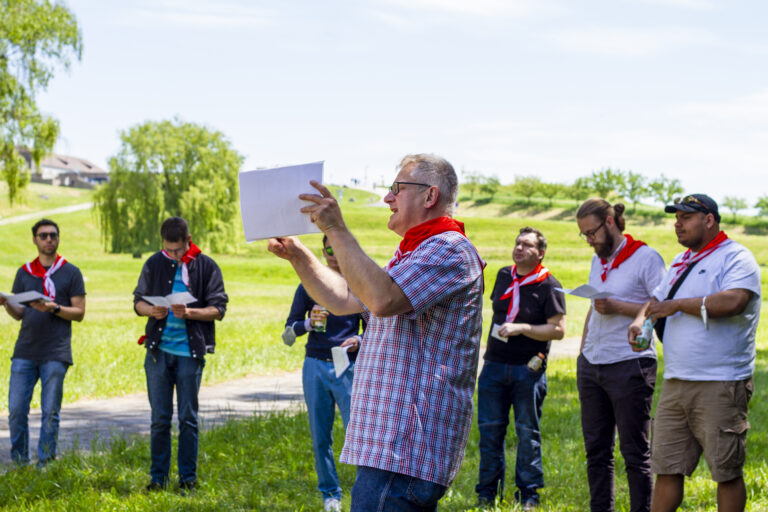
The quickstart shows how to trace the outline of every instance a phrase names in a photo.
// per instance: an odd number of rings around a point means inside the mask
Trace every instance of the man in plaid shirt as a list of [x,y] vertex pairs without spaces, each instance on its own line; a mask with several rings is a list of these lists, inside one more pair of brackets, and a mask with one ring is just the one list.
[[358,358],[352,394],[351,416],[340,461],[358,466],[356,482],[352,490],[352,511],[433,510],[455,477],[462,461],[472,419],[472,399],[477,369],[482,324],[483,262],[463,232],[463,225],[450,217],[459,189],[454,169],[446,160],[432,155],[408,155],[401,161],[397,177],[384,200],[392,211],[387,227],[405,238],[384,270],[365,254],[346,226],[337,203],[325,186],[312,182],[320,195],[304,194],[299,197],[313,203],[301,209],[323,230],[333,247],[343,275],[332,273],[304,246],[294,238],[271,239],[268,250],[290,261],[310,295],[336,315],[363,312],[368,323]]

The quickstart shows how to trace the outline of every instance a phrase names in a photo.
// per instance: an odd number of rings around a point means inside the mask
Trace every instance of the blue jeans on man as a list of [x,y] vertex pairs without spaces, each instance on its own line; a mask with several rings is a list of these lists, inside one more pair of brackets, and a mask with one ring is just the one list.
[[503,497],[505,473],[505,438],[509,421],[510,408],[514,408],[515,428],[518,440],[515,475],[515,483],[519,490],[516,494],[517,501],[538,503],[539,498],[537,490],[544,486],[541,447],[540,421],[543,402],[547,392],[547,381],[544,367],[534,372],[526,366],[485,361],[478,382],[478,421],[480,436],[479,449],[480,453],[479,478],[476,491],[481,501],[493,502],[498,493]]
[[178,451],[177,455],[179,482],[183,484],[194,484],[197,476],[198,434],[198,394],[200,386],[204,361],[196,358],[174,355],[159,350],[147,350],[145,362],[148,395],[151,408],[151,465],[150,474],[152,484],[166,485],[169,477],[171,454],[171,422],[173,414],[173,392],[175,386],[177,398],[179,429]]
[[433,512],[437,510],[437,503],[447,490],[445,486],[414,477],[370,467],[358,466],[356,480],[352,490],[352,500],[350,512]]
[[354,372],[354,363],[337,379],[333,362],[310,357],[306,357],[303,367],[302,376],[304,394],[307,407],[319,490],[324,499],[331,498],[341,499],[342,491],[335,465],[334,459],[332,430],[335,416],[335,408],[338,404],[345,430],[349,421],[352,383]]
[[30,462],[28,417],[33,391],[38,379],[41,381],[41,425],[38,446],[38,460],[40,465],[55,459],[60,418],[59,414],[63,395],[63,381],[68,368],[68,364],[58,361],[36,361],[25,359],[13,358],[11,366],[11,373],[9,389],[9,424],[11,443],[11,459],[18,464],[26,464]]

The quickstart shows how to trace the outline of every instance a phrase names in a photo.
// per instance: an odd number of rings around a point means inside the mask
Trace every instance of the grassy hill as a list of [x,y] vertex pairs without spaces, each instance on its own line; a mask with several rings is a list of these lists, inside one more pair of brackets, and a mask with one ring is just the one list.
[[[119,440],[103,455],[67,457],[42,474],[31,469],[10,472],[0,478],[0,501],[10,510],[305,510],[318,508],[306,414],[277,416],[233,423],[202,435],[200,460],[202,489],[191,498],[172,493],[148,495],[140,491],[146,483],[149,449],[145,440]],[[94,216],[85,211],[56,216],[62,231],[61,254],[81,268],[87,281],[87,312],[85,321],[73,327],[74,366],[70,369],[65,386],[65,403],[88,397],[108,397],[144,390],[143,349],[135,344],[146,322],[132,312],[132,294],[143,260],[104,252]],[[252,373],[265,374],[301,367],[304,352],[301,346],[285,347],[279,337],[298,280],[288,263],[267,253],[265,241],[252,244],[239,243],[236,254],[213,254],[222,268],[230,303],[226,318],[217,327],[217,353],[208,358],[203,380],[207,383],[228,380]],[[487,262],[486,286],[489,290],[500,267],[510,264],[512,245],[519,228],[529,224],[542,230],[550,241],[545,263],[566,288],[586,282],[592,252],[567,214],[553,218],[527,210],[498,216],[489,214],[494,205],[469,205],[462,201],[457,217],[466,222],[467,233]],[[549,389],[542,426],[547,488],[542,491],[543,511],[584,511],[588,498],[573,360],[554,360],[548,369]],[[763,455],[768,451],[768,408],[763,397],[768,381],[768,323],[762,319],[758,332],[758,363],[751,409],[746,473],[751,510],[768,510],[768,463]],[[365,250],[381,265],[389,260],[400,238],[386,229],[389,209],[370,206],[375,196],[345,188],[343,206],[347,222]],[[9,291],[17,268],[35,255],[27,223],[1,226],[0,290]],[[474,487],[478,465],[477,430],[475,423],[462,470],[441,506],[441,510],[466,510],[475,502]],[[668,221],[639,223],[628,213],[626,230],[659,250],[667,263],[680,250]],[[686,482],[686,500],[683,510],[714,510],[714,486],[702,461],[692,480]],[[9,361],[19,324],[3,313],[0,318],[0,390],[0,411],[7,408]],[[728,234],[751,249],[764,268],[768,260],[768,239],[727,225]],[[568,336],[580,335],[589,301],[568,297]],[[617,510],[628,510],[628,497],[622,459],[617,453]],[[514,438],[511,432],[508,447],[508,496],[513,485]],[[354,469],[340,464],[341,480],[347,493],[354,479]],[[301,239],[319,255],[321,235],[307,235]],[[340,450],[343,431],[339,420],[334,433]],[[485,334],[490,320],[490,303],[486,297]],[[768,275],[763,275],[764,298]],[[511,505],[499,510],[515,510]]]

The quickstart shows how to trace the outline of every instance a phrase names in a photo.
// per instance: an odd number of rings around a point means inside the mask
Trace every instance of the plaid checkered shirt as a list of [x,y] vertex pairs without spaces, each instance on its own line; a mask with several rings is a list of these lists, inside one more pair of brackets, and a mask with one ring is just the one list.
[[461,466],[472,420],[473,396],[477,371],[482,324],[483,264],[474,247],[467,238],[456,232],[445,232],[429,238],[387,271],[412,303],[412,312],[390,317],[379,317],[366,310],[367,327],[356,364],[351,405],[351,415],[340,462],[380,469],[418,478],[446,486],[451,484]]

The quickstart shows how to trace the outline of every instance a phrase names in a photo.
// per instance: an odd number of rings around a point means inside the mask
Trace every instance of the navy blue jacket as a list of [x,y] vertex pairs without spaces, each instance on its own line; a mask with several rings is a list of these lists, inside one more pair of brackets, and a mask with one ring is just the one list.
[[[306,356],[322,359],[331,359],[331,348],[339,345],[350,337],[357,335],[360,331],[360,325],[365,330],[365,325],[360,314],[337,316],[329,313],[325,333],[310,331],[306,348]],[[309,296],[301,283],[296,291],[288,318],[285,326],[292,326],[296,335],[300,336],[307,333],[304,322],[312,309],[317,303]],[[350,361],[355,361],[359,350],[348,353]]]

